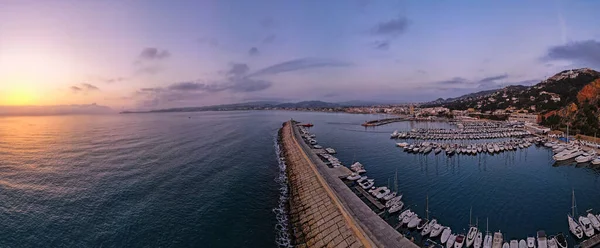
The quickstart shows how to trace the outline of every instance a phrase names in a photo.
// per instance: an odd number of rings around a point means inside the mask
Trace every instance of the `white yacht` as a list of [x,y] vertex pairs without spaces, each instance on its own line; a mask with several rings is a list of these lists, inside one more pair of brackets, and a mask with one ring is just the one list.
[[476,238],[473,245],[474,248],[480,248],[482,247],[483,237],[482,232],[478,232],[476,236]]
[[598,231],[600,231],[600,220],[593,214],[589,212],[588,213],[587,218],[589,219],[592,224],[593,227]]
[[527,247],[530,248],[536,248],[535,239],[534,237],[528,237],[527,240]]
[[451,233],[451,228],[449,227],[445,227],[442,233],[441,238],[441,243],[443,244],[447,242],[449,237],[450,237]]
[[492,237],[490,233],[489,232],[489,221],[490,220],[486,219],[486,234],[484,240],[483,247],[486,248],[491,248],[492,244]]
[[582,228],[574,219],[571,215],[567,215],[568,219],[569,228],[573,235],[580,239],[583,237],[583,232]]
[[593,160],[590,162],[594,165],[600,165],[600,157],[598,157]]
[[583,151],[577,148],[578,149],[568,150],[570,151],[564,154],[558,154],[553,156],[553,159],[557,161],[562,161],[571,159],[583,154]]
[[584,231],[584,234],[588,237],[592,237],[594,234],[594,228],[592,225],[591,221],[587,217],[581,216],[578,218],[580,224]]
[[597,156],[596,153],[593,151],[589,152],[585,152],[581,155],[575,158],[576,162],[580,163],[584,163],[589,162],[593,160],[598,157]]
[[478,231],[477,227],[473,226],[471,226],[467,235],[466,240],[466,247],[471,247],[471,246],[475,240],[477,236]]
[[574,193],[574,189],[572,192],[572,215],[570,214],[567,215],[568,219],[569,228],[573,235],[579,239],[583,238],[583,229],[578,222],[574,219],[576,204]]
[[493,236],[492,247],[493,248],[501,248],[503,243],[503,236],[501,232],[499,231],[497,232],[495,232]]
[[547,248],[547,240],[545,232],[542,230],[541,230],[537,232],[537,243],[539,248]]

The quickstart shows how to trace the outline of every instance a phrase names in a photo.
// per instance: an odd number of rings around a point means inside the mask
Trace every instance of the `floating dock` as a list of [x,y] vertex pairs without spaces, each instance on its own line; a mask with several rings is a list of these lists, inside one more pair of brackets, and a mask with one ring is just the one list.
[[600,234],[597,234],[586,240],[580,243],[581,247],[583,248],[587,248],[596,247],[599,243],[600,245]]
[[386,207],[384,205],[379,202],[379,201],[374,198],[367,192],[365,190],[358,186],[354,187],[370,202],[374,205],[380,210],[382,210]]
[[339,177],[343,172],[338,168],[329,168],[308,145],[303,142],[297,127],[289,120],[283,126],[280,132],[280,142],[285,158],[290,190],[290,197],[289,201],[293,241],[294,247],[406,247],[414,248],[419,247],[404,237],[390,226],[363,202]]

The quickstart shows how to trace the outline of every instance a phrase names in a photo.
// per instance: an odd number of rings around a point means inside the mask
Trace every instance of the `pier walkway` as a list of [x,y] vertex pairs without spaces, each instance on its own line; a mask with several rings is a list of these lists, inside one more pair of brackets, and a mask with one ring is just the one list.
[[281,143],[285,154],[290,190],[290,210],[292,229],[296,247],[408,247],[412,248],[417,246],[404,237],[390,226],[374,212],[346,185],[337,177],[335,168],[330,168],[322,162],[309,146],[304,143],[296,126],[291,122],[286,122],[281,131]]

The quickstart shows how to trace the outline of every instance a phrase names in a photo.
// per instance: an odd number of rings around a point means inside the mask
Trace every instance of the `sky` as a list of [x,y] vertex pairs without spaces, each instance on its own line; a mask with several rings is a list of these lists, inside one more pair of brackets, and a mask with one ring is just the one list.
[[514,84],[531,85],[565,69],[587,67],[600,70],[600,28],[595,10],[600,9],[600,1],[442,1],[395,1],[373,0],[290,1],[186,0],[179,1],[55,0],[50,1],[0,0],[0,105],[44,105],[99,104],[119,110],[150,109],[221,104],[254,101],[287,101],[320,100],[334,102],[354,100],[390,102],[416,102],[457,96],[467,93]]

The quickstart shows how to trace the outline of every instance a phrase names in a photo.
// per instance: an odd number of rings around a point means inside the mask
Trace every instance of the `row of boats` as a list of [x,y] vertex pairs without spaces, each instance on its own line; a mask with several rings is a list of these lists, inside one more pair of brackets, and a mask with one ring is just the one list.
[[409,139],[432,140],[444,140],[485,139],[507,138],[514,137],[522,137],[531,136],[530,132],[522,129],[508,128],[501,128],[497,129],[491,129],[479,130],[475,129],[471,130],[455,129],[419,129],[417,130],[413,129],[407,132],[398,132],[397,130],[390,134],[390,138],[395,139]]
[[575,142],[570,143],[568,144],[564,143],[552,142],[548,142],[543,145],[550,148],[551,148],[554,154],[553,159],[557,161],[564,161],[574,159],[578,163],[586,163],[590,162],[591,164],[598,165],[600,164],[600,158],[594,148],[591,148],[585,151],[584,148]]
[[427,154],[433,152],[434,154],[438,154],[444,151],[446,155],[451,156],[456,154],[475,155],[479,153],[487,153],[491,154],[500,153],[506,151],[514,151],[518,149],[523,149],[529,147],[534,143],[537,143],[536,138],[524,138],[498,142],[491,142],[470,144],[448,143],[429,142],[429,141],[410,144],[406,142],[398,143],[396,145],[405,151],[411,153],[418,153]]
[[590,212],[592,211],[590,210],[587,211],[587,215],[583,216],[579,216],[578,219],[575,219],[576,213],[576,204],[575,195],[573,189],[572,196],[572,213],[567,215],[569,229],[574,236],[578,239],[582,239],[584,236],[590,238],[597,232],[600,232],[600,215],[596,215]]
[[345,179],[354,181],[362,188],[366,190],[375,198],[383,202],[389,213],[392,214],[403,210],[398,217],[399,223],[409,229],[415,229],[420,232],[421,236],[433,239],[439,238],[440,242],[448,248],[460,248],[464,247],[485,248],[534,248],[538,247],[543,248],[567,248],[567,242],[562,232],[554,236],[547,237],[544,231],[538,231],[537,238],[533,237],[519,240],[514,239],[507,242],[504,241],[502,231],[495,232],[492,236],[486,227],[485,238],[476,225],[471,225],[467,234],[455,234],[450,227],[442,225],[437,219],[433,219],[429,220],[428,201],[427,197],[426,210],[427,218],[420,218],[418,214],[409,209],[403,209],[404,204],[401,200],[403,195],[398,192],[396,184],[396,193],[386,186],[378,187],[374,186],[374,179],[370,179],[365,176],[360,176],[360,168],[364,168],[360,163],[356,162],[350,168],[357,172]]

